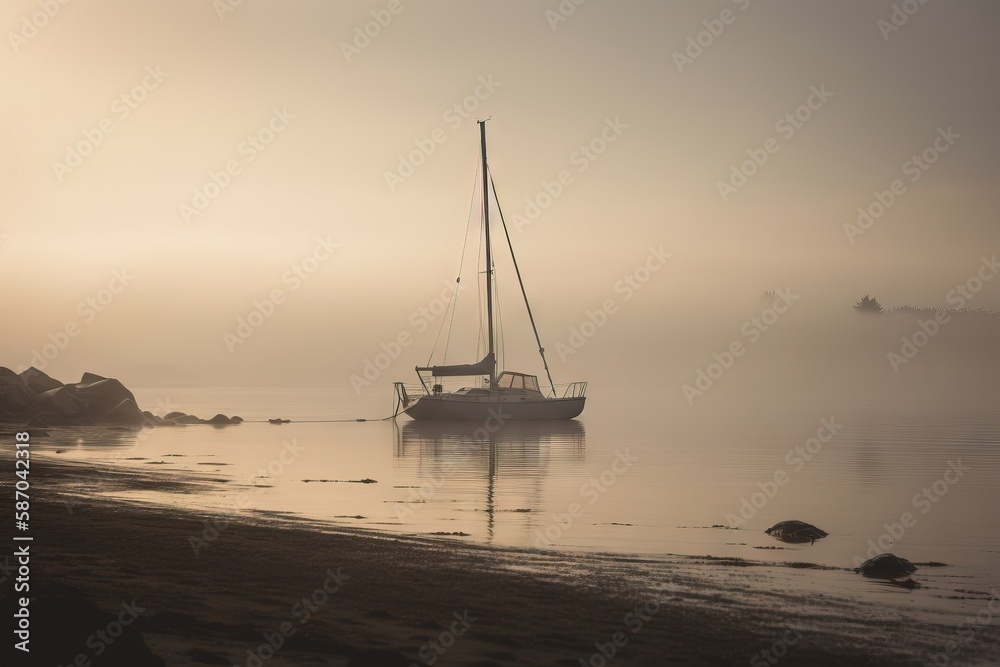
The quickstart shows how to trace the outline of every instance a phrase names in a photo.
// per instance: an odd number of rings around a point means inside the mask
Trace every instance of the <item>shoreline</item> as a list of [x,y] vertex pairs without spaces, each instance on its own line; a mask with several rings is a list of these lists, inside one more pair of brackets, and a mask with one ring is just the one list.
[[[953,638],[953,626],[932,623],[902,606],[783,592],[774,565],[723,559],[510,549],[438,538],[406,536],[338,526],[320,532],[306,521],[232,518],[212,540],[206,522],[219,516],[93,496],[68,508],[58,487],[79,463],[62,463],[33,470],[33,592],[66,586],[107,612],[133,600],[144,610],[133,625],[166,665],[408,665],[439,664],[599,666],[607,654],[620,665],[693,664],[769,664],[762,650],[781,650],[783,664],[921,664]],[[118,474],[114,481],[124,487],[149,483]],[[40,621],[35,636],[41,644],[53,630]],[[13,493],[8,478],[0,482],[5,497]]]

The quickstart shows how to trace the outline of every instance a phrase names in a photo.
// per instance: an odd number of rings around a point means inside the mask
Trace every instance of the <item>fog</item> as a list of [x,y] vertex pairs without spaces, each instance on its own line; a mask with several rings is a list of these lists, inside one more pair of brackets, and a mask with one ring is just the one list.
[[[1000,315],[957,313],[930,336],[932,312],[859,313],[851,305],[869,293],[885,307],[1000,309],[1000,284],[987,267],[1000,244],[995,206],[1000,8],[986,0],[924,5],[892,24],[893,2],[587,2],[564,16],[558,3],[503,3],[143,2],[102,0],[64,5],[43,21],[34,0],[9,0],[0,12],[8,43],[0,62],[4,94],[0,260],[4,322],[0,335],[0,364],[18,370],[33,364],[66,382],[87,371],[118,377],[130,386],[352,386],[379,354],[395,356],[362,390],[385,393],[427,361],[441,322],[434,305],[457,274],[474,194],[479,146],[477,119],[490,117],[488,158],[556,383],[583,380],[608,401],[642,391],[632,410],[704,408],[728,395],[758,398],[769,389],[923,388],[950,382],[970,390],[994,386]],[[499,235],[506,366],[543,374]],[[465,363],[476,359],[475,235],[470,240],[448,362]],[[683,391],[735,344],[744,348],[702,397]],[[889,358],[921,329],[928,337],[903,364]],[[653,270],[645,262],[657,252],[671,255]]]

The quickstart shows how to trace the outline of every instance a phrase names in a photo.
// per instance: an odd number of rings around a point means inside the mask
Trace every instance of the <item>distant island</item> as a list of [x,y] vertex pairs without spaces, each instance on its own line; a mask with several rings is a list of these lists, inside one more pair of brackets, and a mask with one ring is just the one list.
[[994,315],[1000,315],[1000,312],[991,309],[960,307],[946,308],[938,307],[905,305],[892,307],[887,309],[882,306],[878,299],[867,294],[852,306],[858,311],[871,313],[894,312],[904,312],[924,314],[946,313],[953,314]]
[[85,372],[78,383],[64,384],[34,367],[30,367],[19,374],[5,367],[0,367],[0,423],[19,425],[24,428],[43,429],[53,426],[91,426],[98,425],[136,428],[193,424],[231,425],[240,423],[244,420],[237,416],[229,417],[219,414],[207,420],[179,412],[172,412],[161,417],[140,409],[132,392],[116,379]]

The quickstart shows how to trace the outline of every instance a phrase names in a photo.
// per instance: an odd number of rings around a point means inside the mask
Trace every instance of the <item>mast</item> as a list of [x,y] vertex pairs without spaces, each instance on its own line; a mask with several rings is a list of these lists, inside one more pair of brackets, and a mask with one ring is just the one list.
[[494,340],[492,273],[492,257],[489,222],[488,174],[487,159],[485,120],[477,121],[480,127],[481,139],[483,200],[486,270],[487,305],[488,331],[488,357],[492,360],[489,374],[490,388],[494,388],[496,377],[496,366]]

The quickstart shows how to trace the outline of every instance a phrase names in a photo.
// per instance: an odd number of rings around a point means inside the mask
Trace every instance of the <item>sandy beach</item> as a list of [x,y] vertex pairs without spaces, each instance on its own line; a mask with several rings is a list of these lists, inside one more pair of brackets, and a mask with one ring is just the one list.
[[[897,608],[842,599],[781,592],[780,579],[787,568],[704,558],[546,552],[482,547],[449,538],[398,537],[269,517],[212,517],[101,497],[62,496],[60,489],[82,463],[60,463],[52,456],[35,460],[32,511],[32,595],[80,597],[127,622],[166,665],[595,665],[755,665],[922,664],[953,637],[953,628]],[[38,650],[62,647],[58,664],[113,665],[114,643],[101,640],[67,641],[68,633],[39,613],[34,619],[32,643]],[[184,494],[186,482],[165,482],[153,474],[134,476],[103,470],[104,492],[170,486]],[[996,643],[979,642],[978,650],[996,652]],[[13,495],[5,479],[4,498]]]

